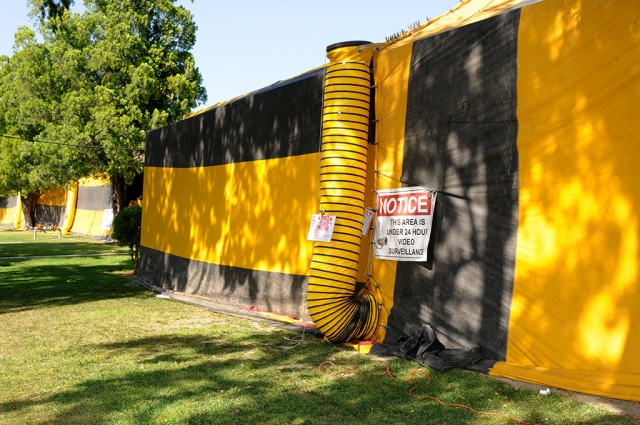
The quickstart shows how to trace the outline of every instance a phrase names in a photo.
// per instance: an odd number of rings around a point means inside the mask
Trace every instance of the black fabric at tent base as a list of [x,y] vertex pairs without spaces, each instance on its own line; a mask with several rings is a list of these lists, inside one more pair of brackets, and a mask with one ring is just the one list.
[[494,361],[483,360],[479,346],[468,349],[446,349],[438,339],[436,333],[430,325],[425,324],[412,336],[399,338],[395,344],[382,343],[373,345],[369,354],[385,357],[404,358],[417,361],[423,366],[440,371],[444,371],[454,368],[460,368],[483,372],[493,365]]

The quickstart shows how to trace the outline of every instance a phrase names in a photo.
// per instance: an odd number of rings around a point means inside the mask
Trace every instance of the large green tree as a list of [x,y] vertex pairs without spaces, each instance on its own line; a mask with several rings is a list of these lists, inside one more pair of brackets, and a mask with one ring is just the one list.
[[59,73],[61,69],[55,62],[55,57],[48,45],[37,42],[34,31],[22,26],[15,35],[15,52],[11,58],[5,56],[0,58],[0,133],[14,136],[0,138],[0,195],[20,193],[28,226],[33,226],[35,222],[34,206],[39,192],[48,189],[61,186],[82,173],[76,162],[73,150],[66,146],[25,142],[46,134],[46,129],[56,118],[64,80]]
[[[55,149],[66,167],[67,177],[74,174],[107,173],[111,178],[118,207],[123,208],[125,201],[124,187],[142,170],[143,151],[146,131],[168,124],[179,119],[197,105],[206,101],[206,93],[191,51],[195,41],[196,27],[191,13],[171,0],[84,0],[84,13],[75,13],[70,10],[68,1],[31,0],[33,14],[40,17],[38,30],[43,40],[39,43],[32,39],[33,45],[47,52],[48,68],[43,73],[50,76],[54,93],[43,93],[29,89],[28,96],[47,104],[47,116],[42,119],[42,125],[27,134],[24,127],[10,128],[12,133],[76,146]],[[0,113],[7,129],[12,126],[17,106],[6,102],[14,94],[8,86],[0,89]],[[16,66],[8,67],[6,73],[16,80],[21,78]],[[17,44],[11,63],[25,48]]]

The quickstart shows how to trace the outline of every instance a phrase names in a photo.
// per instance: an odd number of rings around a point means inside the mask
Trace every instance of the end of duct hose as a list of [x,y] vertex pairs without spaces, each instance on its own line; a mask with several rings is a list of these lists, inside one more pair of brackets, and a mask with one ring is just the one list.
[[320,210],[337,218],[331,242],[315,242],[312,258],[307,296],[307,304],[311,319],[330,342],[339,343],[357,339],[371,339],[376,334],[379,317],[379,307],[375,296],[368,292],[356,293],[356,282],[360,257],[361,231],[364,220],[369,131],[370,122],[371,90],[370,65],[373,51],[358,52],[356,46],[370,43],[366,41],[349,41],[330,45],[327,49],[330,62],[326,69],[322,123],[322,135],[320,161]]
[[346,47],[356,47],[361,45],[370,44],[372,43],[370,41],[358,40],[353,40],[351,41],[346,41],[332,44],[326,47],[326,52],[328,53],[336,49]]

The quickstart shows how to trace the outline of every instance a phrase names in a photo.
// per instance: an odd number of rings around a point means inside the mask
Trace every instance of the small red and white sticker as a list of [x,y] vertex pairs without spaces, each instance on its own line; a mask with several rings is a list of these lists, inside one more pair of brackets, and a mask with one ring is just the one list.
[[307,240],[325,242],[330,242],[332,237],[333,232],[336,220],[336,216],[330,216],[317,214],[313,214],[307,238]]

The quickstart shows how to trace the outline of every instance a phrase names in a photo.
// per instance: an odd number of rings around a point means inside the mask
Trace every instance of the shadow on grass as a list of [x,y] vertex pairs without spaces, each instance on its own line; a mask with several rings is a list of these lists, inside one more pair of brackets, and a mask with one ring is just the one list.
[[121,272],[130,268],[130,261],[124,257],[107,265],[103,259],[96,257],[88,257],[75,259],[66,259],[58,264],[41,261],[17,260],[9,262],[1,260],[0,277],[0,314],[3,314],[47,307],[69,305],[102,300],[131,297],[140,291],[121,285],[132,279],[130,277],[114,275],[113,272]]
[[[278,331],[269,334],[232,337],[223,331],[215,335],[171,336],[154,336],[116,343],[93,345],[89,348],[101,354],[105,362],[116,362],[119,356],[134,356],[137,369],[118,373],[113,365],[100,373],[107,377],[88,379],[67,390],[45,397],[34,397],[0,404],[0,413],[16,414],[29,409],[53,412],[45,422],[49,424],[95,423],[254,424],[316,424],[337,423],[360,424],[384,423],[423,424],[514,423],[507,419],[487,421],[475,414],[457,407],[443,406],[431,400],[414,398],[409,393],[412,385],[400,377],[395,381],[370,369],[365,375],[349,374],[319,377],[318,366],[337,350],[332,345],[312,343],[287,350],[273,343],[281,340],[285,333]],[[574,419],[544,421],[549,409],[535,394],[525,395],[501,383],[478,379],[456,379],[455,373],[441,374],[433,372],[431,383],[422,385],[416,393],[433,395],[449,402],[465,402],[460,396],[473,401],[475,409],[482,411],[496,411],[496,397],[516,398],[519,405],[527,405],[525,415],[521,409],[518,419],[532,423],[582,424],[625,423],[617,421],[615,415],[600,416],[597,420],[578,422]],[[380,363],[381,372],[386,367]]]

